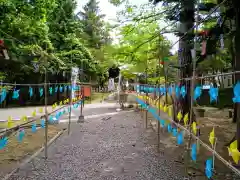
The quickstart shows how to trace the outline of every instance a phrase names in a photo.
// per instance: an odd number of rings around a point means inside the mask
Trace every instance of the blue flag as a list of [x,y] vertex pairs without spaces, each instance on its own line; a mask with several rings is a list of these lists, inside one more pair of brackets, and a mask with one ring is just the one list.
[[191,154],[192,160],[196,162],[197,154],[197,147],[195,143],[194,145],[193,143],[192,148]]
[[15,88],[13,94],[12,98],[15,99],[19,99],[19,91],[21,90],[15,90]]
[[29,96],[32,97],[33,95],[33,91],[32,87],[29,87]]
[[7,145],[8,141],[7,137],[4,137],[0,139],[0,150],[5,149],[3,148]]
[[201,95],[202,91],[200,86],[197,86],[194,91],[194,100],[196,101]]
[[59,92],[58,91],[58,86],[56,86],[55,89],[55,93]]
[[1,103],[6,99],[7,93],[5,88],[2,88],[1,96],[0,99],[0,103]]
[[63,91],[63,87],[61,85],[59,89],[60,93],[64,92]]
[[218,93],[218,88],[211,87],[209,91],[210,98],[210,102],[217,101]]
[[160,122],[162,127],[166,126],[165,125],[165,121],[162,119]]
[[35,133],[37,129],[36,128],[36,123],[33,123],[32,126],[32,132]]
[[18,142],[21,143],[25,134],[25,133],[24,129],[20,129],[18,133]]
[[172,130],[171,124],[168,124],[168,132],[170,133]]
[[209,180],[211,178],[213,173],[212,174],[213,164],[211,157],[210,159],[206,160],[206,162],[205,173]]
[[176,85],[175,90],[176,97],[179,98],[180,94],[180,89],[178,85]]
[[44,128],[45,126],[45,120],[43,119],[41,119],[41,128]]
[[43,95],[43,88],[40,88],[39,91],[40,97],[44,96]]
[[173,131],[172,132],[174,137],[178,136],[177,135],[177,128],[173,128]]
[[49,87],[49,94],[52,95],[53,93],[53,88],[51,87]]
[[178,135],[177,140],[177,144],[180,145],[183,143],[183,132],[180,132]]
[[180,89],[181,93],[181,95],[184,99],[186,95],[186,89],[184,85],[182,86],[181,87],[181,91]]
[[232,99],[234,103],[239,103],[240,101],[240,83],[239,80],[235,86],[234,85],[234,89],[233,92],[234,90],[234,95],[233,99]]

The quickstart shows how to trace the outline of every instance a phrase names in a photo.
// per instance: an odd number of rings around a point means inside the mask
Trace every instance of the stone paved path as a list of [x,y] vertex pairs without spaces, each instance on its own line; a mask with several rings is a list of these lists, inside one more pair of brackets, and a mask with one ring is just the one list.
[[15,180],[87,180],[178,180],[183,179],[182,172],[183,172],[183,168],[177,165],[171,157],[167,157],[162,154],[157,152],[156,135],[149,129],[146,131],[143,127],[142,121],[139,114],[132,112],[121,112],[109,118],[98,118],[88,119],[82,124],[72,124],[71,133],[69,136],[66,134],[59,138],[49,149],[49,158],[47,161],[43,159],[43,154],[34,160],[35,167],[30,163],[24,167],[10,179]]

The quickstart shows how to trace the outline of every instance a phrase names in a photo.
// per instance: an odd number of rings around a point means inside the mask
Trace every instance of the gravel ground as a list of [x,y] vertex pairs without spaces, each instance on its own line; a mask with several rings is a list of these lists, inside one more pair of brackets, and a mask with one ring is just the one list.
[[11,178],[13,180],[28,180],[32,179],[37,180],[108,180],[166,180],[176,180],[183,179],[182,172],[184,172],[182,167],[175,163],[171,157],[167,157],[162,153],[157,153],[156,136],[151,129],[146,130],[144,129],[140,115],[133,112],[123,112],[110,118],[99,118],[86,120],[83,124],[73,124],[70,135],[64,135],[57,140],[49,149],[49,158],[46,162],[41,155],[33,161],[35,162],[27,165]]

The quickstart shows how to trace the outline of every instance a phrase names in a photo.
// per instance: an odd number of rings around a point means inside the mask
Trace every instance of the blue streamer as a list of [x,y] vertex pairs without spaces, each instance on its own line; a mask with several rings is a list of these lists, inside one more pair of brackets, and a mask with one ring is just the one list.
[[32,126],[32,132],[35,133],[37,129],[36,128],[36,123],[33,123]]
[[178,99],[180,95],[180,89],[178,85],[176,85],[175,90],[175,94]]
[[206,160],[206,162],[205,173],[209,180],[211,178],[213,173],[212,174],[213,162],[211,157],[210,159]]
[[196,101],[201,95],[202,91],[200,86],[197,86],[194,91],[194,100]]
[[168,133],[171,133],[172,129],[171,124],[168,124]]
[[51,87],[49,87],[49,94],[52,95],[53,93],[53,88]]
[[40,97],[44,96],[43,95],[43,88],[40,88],[39,91]]
[[162,118],[162,120],[160,120],[161,126],[164,127],[165,127],[165,122]]
[[175,128],[174,127],[172,132],[174,137],[178,136],[177,135],[177,129]]
[[66,84],[64,87],[64,91],[66,92],[68,87]]
[[183,132],[181,132],[178,134],[177,141],[178,146],[179,145],[183,144]]
[[25,133],[24,129],[20,129],[18,133],[18,142],[21,143],[25,134]]
[[21,90],[15,90],[15,88],[13,94],[12,98],[15,99],[19,99],[19,91]]
[[186,90],[185,86],[182,86],[180,92],[181,90],[181,95],[184,99],[186,95]]
[[240,83],[239,80],[235,86],[234,85],[234,89],[233,92],[234,90],[234,95],[233,99],[232,99],[234,103],[239,103],[240,101]]
[[218,88],[211,87],[209,91],[210,98],[210,102],[217,101],[218,93]]
[[192,147],[191,154],[192,160],[196,162],[197,154],[197,148],[196,144],[193,144]]
[[70,84],[68,87],[69,91],[70,90],[72,89]]
[[64,92],[63,91],[63,87],[61,85],[59,89],[60,93]]
[[8,142],[8,141],[7,137],[4,137],[0,139],[0,150],[4,149],[5,146],[6,148],[6,146]]
[[172,89],[171,85],[168,89],[169,96],[170,95],[172,95]]
[[1,103],[6,99],[7,93],[6,89],[4,88],[2,88],[1,96],[0,100],[0,104]]
[[55,89],[55,93],[59,92],[58,91],[58,86],[56,86]]
[[32,97],[33,95],[33,91],[32,87],[29,87],[29,96]]
[[51,114],[49,117],[49,122],[53,122],[53,116]]
[[43,119],[41,119],[41,128],[44,128],[45,126],[45,120]]

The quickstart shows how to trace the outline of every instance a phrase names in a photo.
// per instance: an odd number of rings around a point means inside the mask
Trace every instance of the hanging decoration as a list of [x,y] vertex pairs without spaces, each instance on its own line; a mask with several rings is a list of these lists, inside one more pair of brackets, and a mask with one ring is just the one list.
[[197,145],[195,144],[192,145],[191,156],[193,161],[196,162],[197,156]]
[[206,162],[205,173],[208,179],[211,179],[212,175],[213,164],[213,160],[210,158],[211,159],[207,159]]
[[177,115],[177,118],[179,121],[180,122],[182,118],[182,114],[180,110]]
[[233,159],[236,164],[238,164],[239,163],[240,153],[238,149],[238,144],[236,139],[235,141],[230,144],[230,147],[228,147],[229,156],[232,156]]
[[7,96],[7,92],[5,88],[2,88],[1,91],[0,103],[2,104],[3,103]]
[[12,128],[13,126],[13,121],[11,116],[9,116],[8,119],[7,126],[8,128]]
[[55,93],[59,92],[58,91],[58,86],[56,86],[55,89]]
[[178,99],[180,95],[180,89],[178,85],[176,85],[175,90],[175,94]]
[[177,137],[177,144],[179,145],[183,144],[183,132],[180,132]]
[[160,122],[163,129],[165,126],[165,121],[163,120],[164,119],[160,120]]
[[215,88],[211,86],[209,91],[210,99],[211,104],[213,101],[217,101],[218,93],[218,88]]
[[168,124],[168,133],[171,133],[172,129],[171,124]]
[[63,87],[61,85],[59,88],[60,93],[64,92],[63,91]]
[[209,143],[210,142],[212,146],[214,145],[215,137],[214,127],[210,133],[209,139]]
[[35,109],[32,113],[32,116],[35,117],[36,117],[36,111]]
[[197,126],[196,122],[193,122],[192,124],[192,128],[194,135],[197,135]]
[[15,99],[19,99],[19,91],[21,90],[18,90],[14,89],[12,98]]
[[194,100],[196,101],[201,95],[202,91],[200,86],[197,86],[194,91]]
[[18,134],[17,138],[19,143],[21,143],[25,134],[25,132],[23,128],[20,128],[18,132]]
[[187,126],[189,118],[187,117],[189,116],[187,112],[184,116],[184,125]]
[[233,99],[232,99],[234,103],[239,103],[240,101],[240,82],[238,81],[236,85],[234,87],[234,95]]
[[49,94],[52,95],[53,93],[53,88],[51,87],[49,87]]
[[177,128],[173,128],[172,131],[174,137],[178,136],[177,135]]
[[45,120],[43,119],[42,118],[40,124],[42,129],[43,128],[45,127]]
[[36,123],[35,121],[32,125],[32,132],[35,133],[37,129],[36,124]]
[[30,99],[33,95],[33,91],[32,87],[29,87],[29,93]]
[[7,137],[0,137],[0,150],[4,149],[6,146],[8,142],[8,141]]
[[181,86],[181,95],[184,99],[186,95],[186,90],[185,86]]
[[40,88],[39,91],[40,97],[44,96],[43,95],[43,88]]

